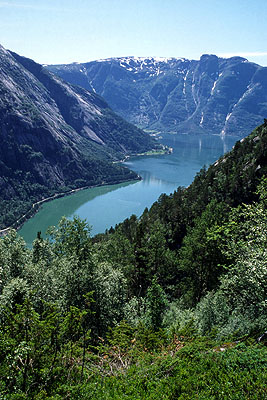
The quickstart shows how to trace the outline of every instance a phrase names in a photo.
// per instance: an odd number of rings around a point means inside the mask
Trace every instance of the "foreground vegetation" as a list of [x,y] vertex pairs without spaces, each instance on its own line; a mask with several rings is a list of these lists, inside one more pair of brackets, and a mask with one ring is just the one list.
[[3,399],[157,399],[266,399],[266,362],[267,290],[266,237],[267,215],[267,181],[266,176],[267,126],[263,125],[208,170],[202,169],[188,189],[179,188],[171,197],[164,195],[138,219],[133,216],[105,234],[90,238],[90,225],[76,217],[72,222],[63,217],[58,227],[51,227],[45,240],[39,232],[31,250],[27,246],[14,230],[0,240],[0,377],[0,392]]
[[90,346],[90,336],[83,329],[83,321],[86,317],[85,313],[72,308],[69,313],[62,315],[54,309],[47,307],[45,312],[41,317],[35,313],[29,303],[25,303],[17,312],[16,318],[11,313],[9,317],[12,324],[12,332],[5,332],[4,338],[8,348],[1,349],[5,358],[1,366],[1,387],[2,398],[9,399],[123,399],[253,399],[267,399],[266,384],[267,372],[266,374],[267,351],[266,346],[252,344],[248,342],[228,342],[221,344],[209,338],[196,338],[191,328],[172,336],[166,336],[165,331],[154,332],[141,325],[134,329],[125,323],[119,325],[108,334],[106,340],[100,338],[98,345]]

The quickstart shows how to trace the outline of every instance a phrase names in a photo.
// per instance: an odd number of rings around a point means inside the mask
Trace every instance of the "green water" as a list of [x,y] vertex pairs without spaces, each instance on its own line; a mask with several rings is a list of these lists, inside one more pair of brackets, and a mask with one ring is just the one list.
[[133,214],[140,216],[145,207],[149,207],[157,200],[161,193],[171,193],[179,186],[188,186],[192,181],[195,175],[203,165],[207,166],[216,161],[222,154],[231,149],[238,138],[232,137],[227,137],[200,135],[162,135],[161,142],[173,148],[173,153],[169,155],[145,156],[133,158],[123,163],[143,177],[142,181],[126,183],[88,189],[44,204],[38,213],[23,225],[19,232],[29,246],[39,230],[44,234],[50,225],[56,225],[63,215],[71,219],[75,214],[87,220],[92,227],[92,235],[102,232]]

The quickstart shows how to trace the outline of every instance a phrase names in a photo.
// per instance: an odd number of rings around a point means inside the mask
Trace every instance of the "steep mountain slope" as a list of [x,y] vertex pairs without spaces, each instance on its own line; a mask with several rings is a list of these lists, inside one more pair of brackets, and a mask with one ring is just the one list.
[[46,66],[52,71],[71,83],[75,83],[104,97],[115,111],[128,120],[144,128],[185,133],[199,132],[217,134],[234,134],[243,137],[263,121],[267,114],[267,69],[238,56],[227,59],[219,58],[214,55],[203,55],[199,61],[173,58],[168,59],[160,58],[138,58],[130,57],[101,60],[81,64],[59,65]]
[[0,155],[0,184],[1,222],[2,226],[10,224],[27,209],[30,203],[57,191],[65,191],[72,188],[136,178],[135,174],[126,169],[112,163],[128,154],[135,154],[158,146],[154,140],[140,130],[113,113],[104,100],[97,95],[80,88],[69,85],[34,62],[0,47],[0,136],[1,140]]

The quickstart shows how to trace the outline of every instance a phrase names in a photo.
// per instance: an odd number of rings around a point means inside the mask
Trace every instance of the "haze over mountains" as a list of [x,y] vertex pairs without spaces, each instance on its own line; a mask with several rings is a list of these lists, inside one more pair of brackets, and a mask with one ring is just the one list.
[[[1,214],[5,220],[0,220],[4,226],[13,222],[14,218],[27,210],[30,202],[36,201],[57,191],[63,191],[84,186],[106,183],[116,183],[124,180],[136,178],[136,174],[112,162],[128,155],[143,152],[159,145],[151,137],[113,113],[105,101],[99,96],[84,89],[67,84],[37,63],[0,47],[0,137],[1,141],[0,154],[0,194]],[[11,206],[14,201],[14,210]]]
[[79,85],[104,97],[113,110],[129,121],[143,128],[151,130],[184,133],[199,133],[236,135],[243,137],[250,133],[255,127],[262,123],[267,114],[267,69],[240,57],[233,57],[228,59],[220,58],[215,55],[203,55],[199,61],[180,58],[138,58],[134,57],[114,58],[89,62],[46,66],[49,70],[57,74],[68,82]]

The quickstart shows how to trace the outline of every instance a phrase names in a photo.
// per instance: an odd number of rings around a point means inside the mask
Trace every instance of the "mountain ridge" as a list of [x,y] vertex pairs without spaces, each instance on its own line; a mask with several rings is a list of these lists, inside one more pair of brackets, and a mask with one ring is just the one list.
[[47,66],[47,68],[73,84],[79,85],[99,94],[104,97],[114,110],[129,121],[145,129],[181,133],[229,134],[244,137],[262,122],[267,113],[267,69],[238,56],[227,59],[204,53],[199,60],[190,60],[185,58],[137,57],[121,57],[96,60],[85,63],[64,64]]

